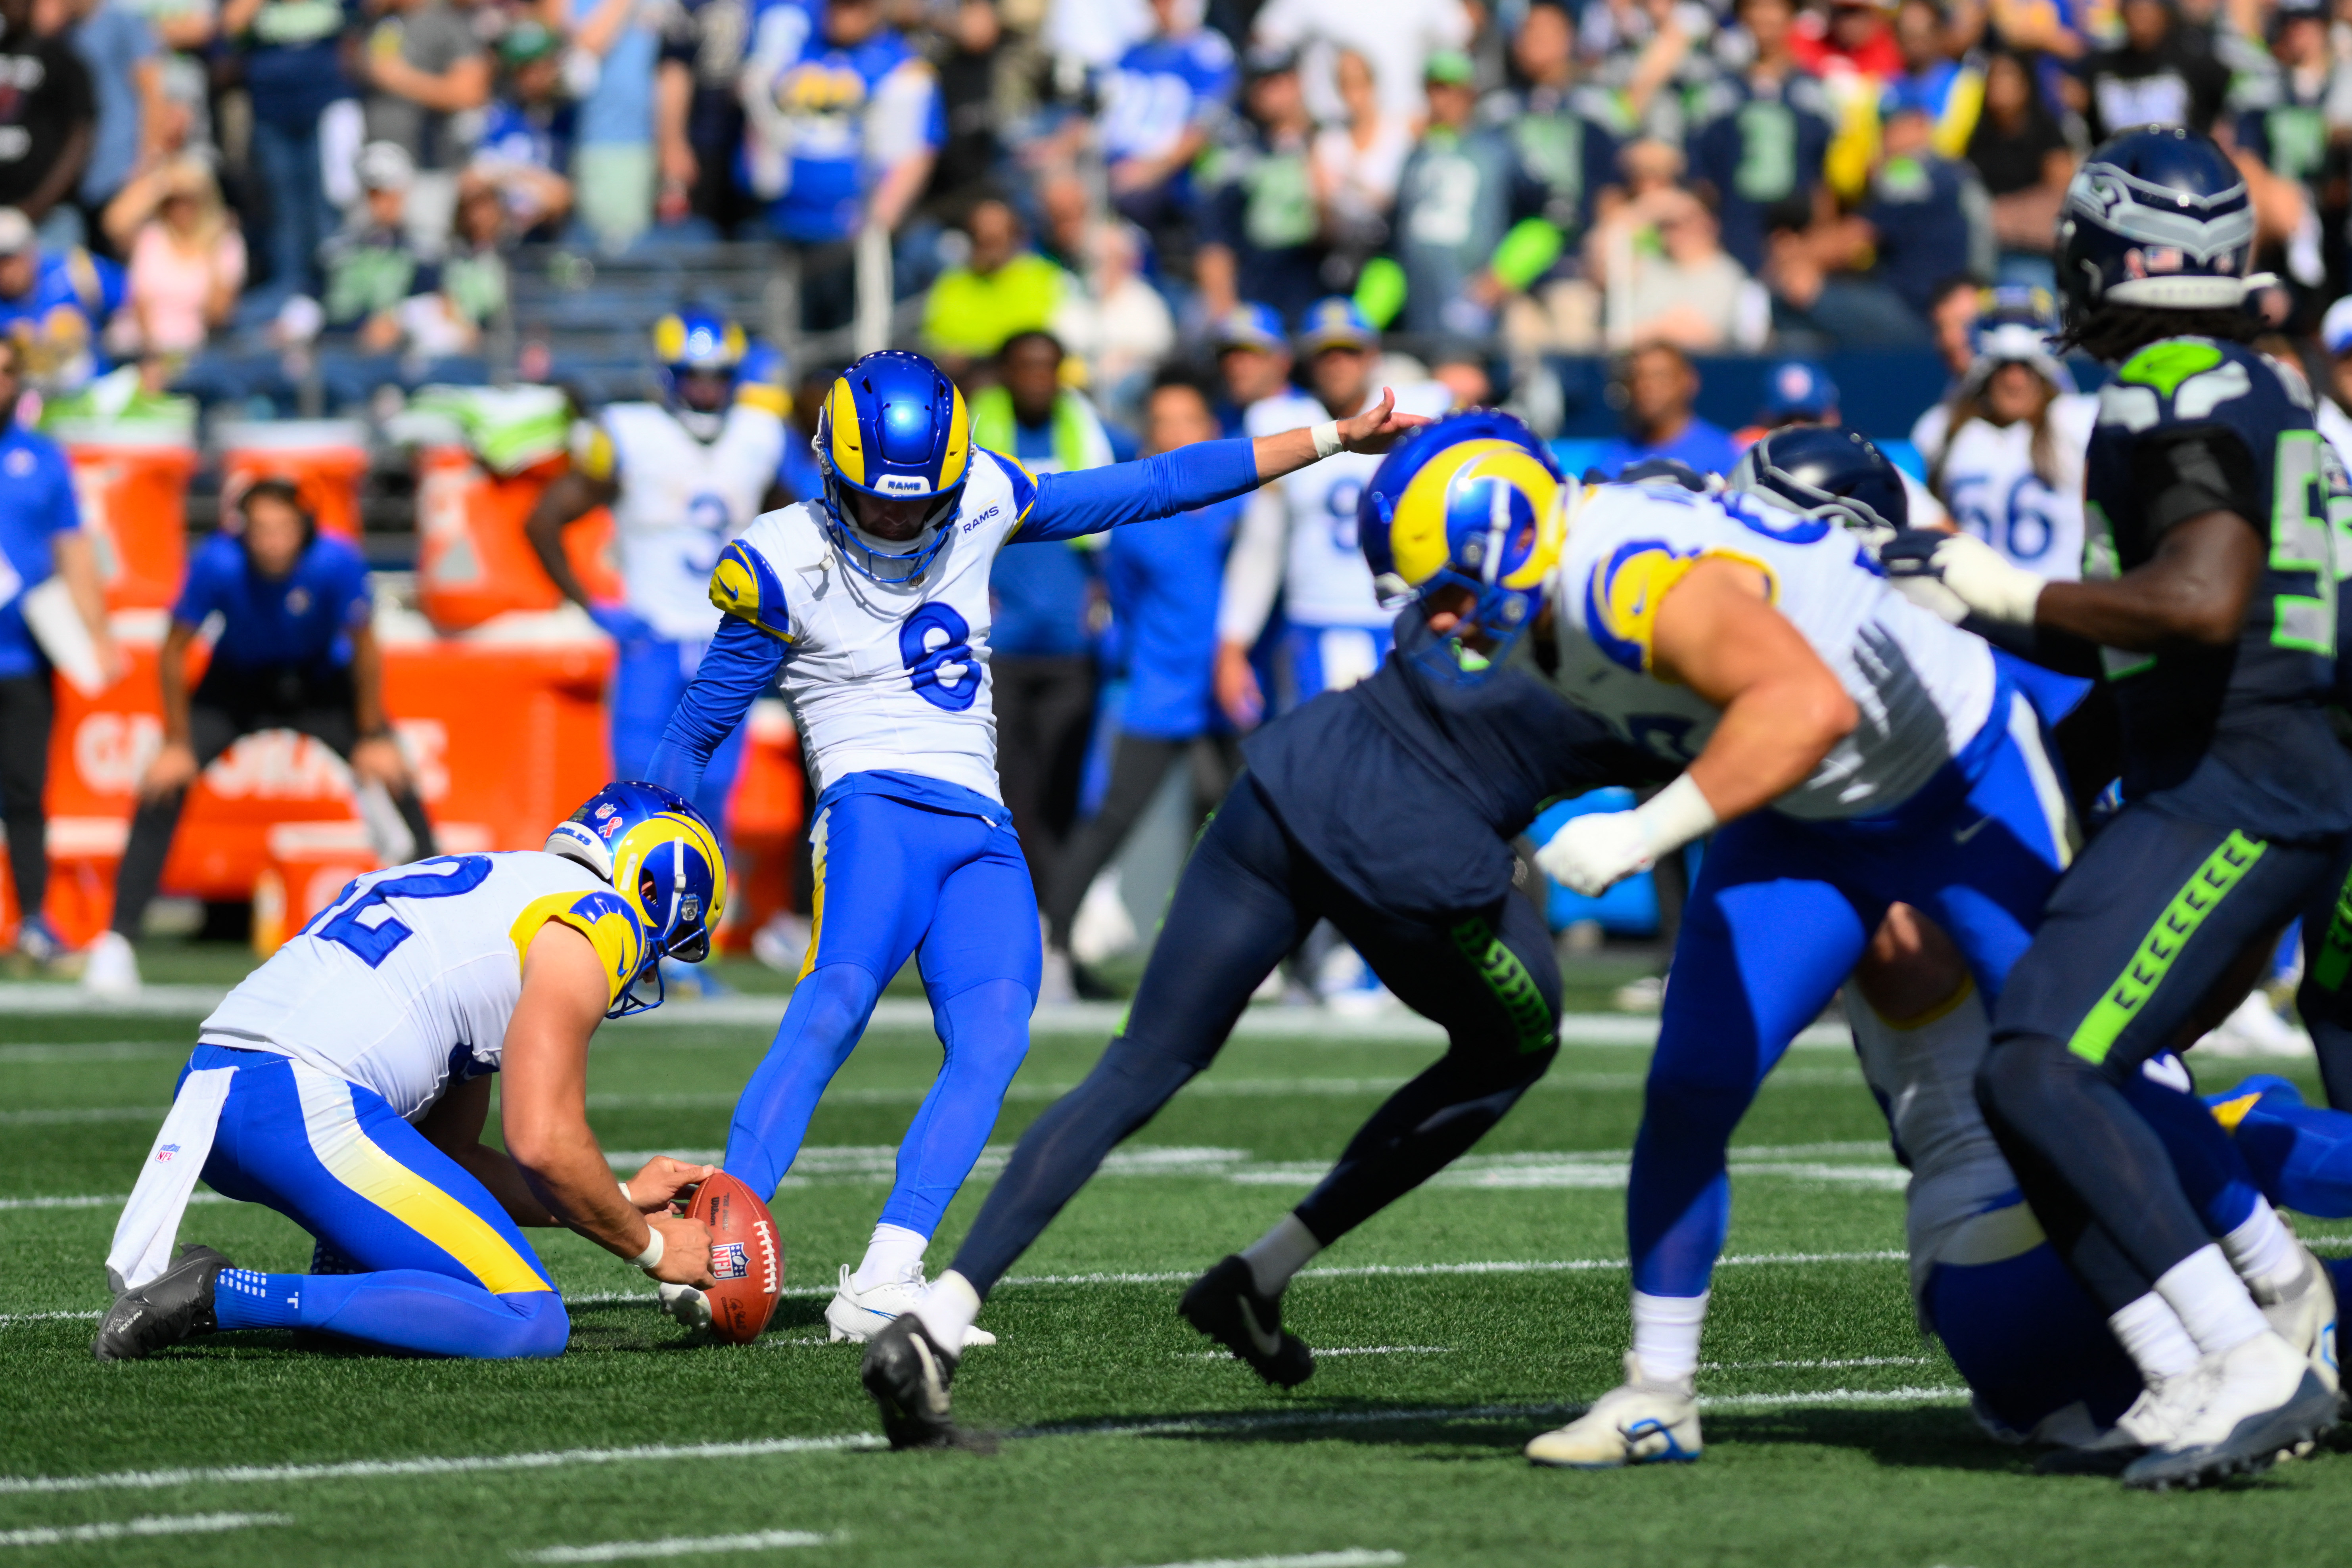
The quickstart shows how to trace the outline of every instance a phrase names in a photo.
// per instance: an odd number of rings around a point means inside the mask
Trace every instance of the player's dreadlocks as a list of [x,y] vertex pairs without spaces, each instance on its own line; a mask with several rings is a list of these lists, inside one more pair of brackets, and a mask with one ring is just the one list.
[[2175,337],[2196,336],[2248,343],[2266,330],[2264,322],[2245,310],[2226,308],[2183,310],[2106,303],[2090,310],[2067,326],[2058,341],[2063,349],[2079,349],[2103,363],[2119,363],[2150,343]]

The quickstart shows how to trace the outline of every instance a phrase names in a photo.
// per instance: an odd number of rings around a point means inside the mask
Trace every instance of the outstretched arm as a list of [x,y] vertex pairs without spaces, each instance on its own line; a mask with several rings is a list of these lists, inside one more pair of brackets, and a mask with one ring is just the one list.
[[651,756],[646,780],[692,800],[714,751],[742,721],[751,705],[773,682],[785,653],[784,644],[730,615],[724,619]]
[[1431,421],[1425,416],[1395,412],[1393,391],[1385,391],[1381,404],[1353,417],[1249,440],[1241,438],[1202,443],[1130,463],[1071,473],[1048,474],[1039,479],[1037,498],[1013,537],[1014,542],[1066,539],[1123,524],[1174,515],[1238,496],[1342,450],[1382,453],[1401,436]]

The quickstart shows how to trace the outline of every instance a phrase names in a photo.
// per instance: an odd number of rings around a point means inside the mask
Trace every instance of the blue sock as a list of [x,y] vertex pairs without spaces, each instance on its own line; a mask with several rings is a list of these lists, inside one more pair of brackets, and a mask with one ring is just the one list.
[[290,1329],[300,1325],[300,1295],[307,1277],[297,1274],[267,1274],[248,1269],[223,1269],[216,1279],[215,1310],[219,1330],[278,1328]]

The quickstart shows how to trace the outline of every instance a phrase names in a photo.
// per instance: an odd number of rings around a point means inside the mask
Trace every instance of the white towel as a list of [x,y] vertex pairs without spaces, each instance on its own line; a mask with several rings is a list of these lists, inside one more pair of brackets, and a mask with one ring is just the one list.
[[110,1287],[118,1293],[145,1286],[168,1268],[182,1217],[215,1141],[218,1120],[237,1068],[228,1067],[194,1071],[187,1075],[159,1132],[116,1228],[106,1264]]

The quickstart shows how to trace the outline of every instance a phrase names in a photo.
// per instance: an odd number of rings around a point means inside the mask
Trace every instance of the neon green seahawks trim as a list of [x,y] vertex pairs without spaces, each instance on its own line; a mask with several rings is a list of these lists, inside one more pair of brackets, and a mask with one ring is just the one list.
[[1474,917],[1455,924],[1449,932],[1457,950],[1471,963],[1514,1023],[1520,1054],[1531,1054],[1558,1045],[1557,1024],[1534,979],[1520,960],[1497,937],[1485,920]]
[[2128,361],[2117,374],[2120,381],[2154,386],[2169,399],[2186,378],[2221,364],[2223,357],[2219,348],[2208,341],[2176,338],[2147,346]]
[[2340,990],[2348,973],[2352,973],[2352,881],[2340,890],[2322,948],[2312,967],[2312,978],[2323,988],[2332,992]]
[[2095,1065],[2103,1063],[2113,1046],[2162,982],[2171,963],[2200,928],[2203,921],[2265,852],[2266,844],[2234,829],[2175,896],[2143,940],[2129,963],[2078,1027],[2069,1043],[2069,1051]]

